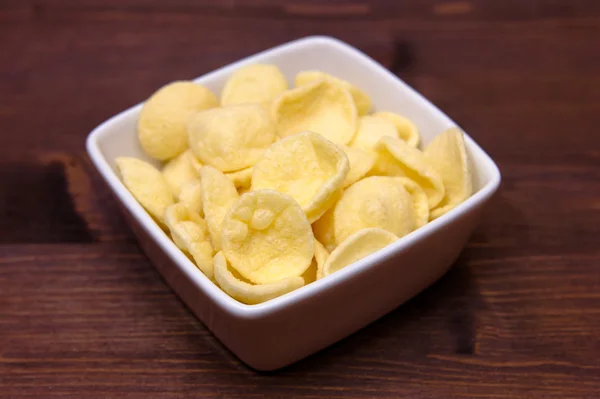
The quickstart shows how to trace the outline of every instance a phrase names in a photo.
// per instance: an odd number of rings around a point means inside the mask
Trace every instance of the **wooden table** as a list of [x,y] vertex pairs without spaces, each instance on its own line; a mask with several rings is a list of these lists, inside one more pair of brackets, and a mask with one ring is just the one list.
[[[0,394],[1,398],[106,397],[157,398],[209,397],[458,398],[600,398],[600,2],[592,0],[398,1],[316,3],[304,1],[190,1],[89,0],[3,0],[0,7]],[[142,100],[167,81],[192,78],[273,45],[311,34],[331,34],[365,51],[444,109],[492,155],[503,173],[503,185],[461,257],[447,275],[413,300],[357,333],[307,359],[276,373],[257,373],[243,366],[199,323],[161,279],[140,250],[85,153],[83,140],[91,129],[110,116]]]

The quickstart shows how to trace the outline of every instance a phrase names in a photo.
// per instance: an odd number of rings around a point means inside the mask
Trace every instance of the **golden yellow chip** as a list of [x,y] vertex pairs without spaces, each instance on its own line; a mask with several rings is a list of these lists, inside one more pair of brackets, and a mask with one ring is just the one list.
[[203,164],[212,166],[224,172],[233,172],[252,166],[267,148],[274,142],[276,137],[275,128],[267,111],[261,106],[257,104],[243,104],[230,106],[223,108],[215,108],[197,113],[191,117],[188,124],[189,144],[194,154]]
[[200,179],[199,178],[196,180],[188,183],[182,186],[179,196],[179,203],[183,204],[187,207],[190,212],[194,212],[204,218],[204,211],[202,205],[202,191]]
[[194,166],[195,159],[193,154],[190,150],[186,150],[185,152],[167,162],[163,168],[162,173],[175,198],[179,198],[182,187],[188,183],[199,180],[199,173]]
[[360,230],[373,227],[381,228],[391,232],[399,238],[415,230],[415,216],[412,198],[405,188],[403,183],[392,177],[372,176],[359,181],[346,189],[335,206],[333,217],[333,223],[335,242],[338,245],[351,235]]
[[426,224],[429,220],[430,212],[428,202],[428,197],[420,186],[416,183],[410,179],[405,177],[396,177],[397,180],[402,183],[407,192],[411,195],[415,217],[415,228],[419,228]]
[[317,267],[316,274],[316,279],[323,278],[323,268],[326,261],[329,256],[329,252],[325,248],[318,240],[315,240],[315,262]]
[[221,94],[221,104],[224,106],[235,104],[250,103],[259,103],[268,110],[273,100],[284,91],[288,89],[288,84],[286,78],[275,65],[261,64],[255,64],[243,67],[235,71],[228,80]]
[[311,131],[320,134],[329,140],[337,144],[346,144],[350,142],[356,132],[357,122],[356,108],[350,94],[343,87],[328,80],[319,80],[310,84],[285,92],[274,101],[272,111],[279,137],[287,137],[305,131]]
[[441,202],[431,211],[431,219],[434,219],[444,214],[455,207],[466,199],[471,195],[473,190],[470,167],[465,145],[463,132],[457,128],[451,128],[438,135],[425,149],[424,153],[427,160],[441,176],[445,187],[445,194]]
[[221,251],[214,256],[214,265],[215,279],[223,291],[230,296],[240,302],[251,305],[261,303],[285,294],[301,287],[305,284],[302,277],[288,277],[272,283],[255,285],[244,281],[236,277],[233,272],[229,267],[227,260]]
[[251,186],[251,182],[253,170],[254,168],[250,167],[235,172],[225,173],[225,174],[234,184],[234,185],[238,190],[242,188],[248,188]]
[[350,147],[342,147],[348,158],[349,162],[349,171],[342,185],[342,188],[347,187],[364,177],[373,167],[376,159],[376,157],[372,152]]
[[297,74],[295,80],[296,87],[307,85],[317,80],[328,79],[343,87],[350,92],[357,109],[358,115],[365,115],[369,113],[372,107],[371,100],[367,94],[354,85],[346,81],[320,71],[305,71]]
[[222,229],[222,251],[232,267],[245,278],[256,284],[272,283],[290,277],[301,276],[309,266],[314,255],[314,237],[309,223],[301,207],[293,198],[273,190],[257,190],[243,195],[234,205],[224,218]]
[[318,266],[315,258],[313,258],[309,267],[302,275],[303,281],[304,279],[304,284],[307,285],[317,280],[317,272]]
[[275,143],[266,151],[261,159],[255,164],[252,177],[252,190],[265,189],[272,189],[290,196],[298,202],[311,222],[319,218],[332,204],[339,192],[349,170],[349,164],[348,159],[343,150],[318,134],[310,132],[304,132],[283,139]]
[[336,246],[334,223],[334,213],[336,202],[318,219],[312,225],[313,232],[316,239],[318,241],[323,245],[326,251],[330,252],[334,250]]
[[395,127],[397,131],[399,137],[406,142],[409,146],[414,147],[418,147],[420,140],[420,135],[416,125],[406,117],[390,112],[378,112],[372,115],[378,118],[384,119],[392,123]]
[[367,228],[356,232],[340,244],[331,254],[327,259],[323,268],[323,276],[325,277],[389,245],[398,239],[394,234],[386,230],[378,228]]
[[372,151],[381,137],[386,136],[398,138],[399,137],[398,132],[392,122],[385,119],[372,116],[364,116],[359,119],[358,129],[356,134],[350,143],[350,147],[356,148],[368,151]]
[[155,219],[162,224],[166,207],[174,203],[174,198],[168,185],[160,171],[153,166],[139,159],[127,157],[118,157],[115,162],[118,169],[122,177],[123,183],[136,199],[148,212]]
[[210,90],[196,83],[183,81],[179,81],[164,86],[152,95],[144,104],[140,113],[137,127],[138,131],[138,136],[142,149],[151,157],[160,160],[167,160],[184,152],[188,147],[188,137],[186,128],[188,120],[193,113],[218,106],[218,100]]
[[223,220],[226,214],[232,206],[239,198],[239,196],[231,180],[218,170],[210,166],[203,166],[200,171],[202,200],[203,210],[213,246],[217,252],[221,249],[221,231]]
[[429,208],[432,209],[440,203],[444,196],[445,189],[440,175],[429,163],[421,151],[406,144],[403,140],[386,136],[383,136],[380,140],[376,147],[377,155],[377,160],[370,174],[374,175],[393,176],[403,176],[409,178],[418,184],[427,193]]
[[212,260],[213,252],[213,248],[208,236],[208,230],[205,221],[196,213],[190,211],[184,204],[178,203],[166,207],[165,216],[165,223],[169,229],[172,238],[175,244],[186,253],[191,255],[198,268],[209,278],[213,279],[213,265]]

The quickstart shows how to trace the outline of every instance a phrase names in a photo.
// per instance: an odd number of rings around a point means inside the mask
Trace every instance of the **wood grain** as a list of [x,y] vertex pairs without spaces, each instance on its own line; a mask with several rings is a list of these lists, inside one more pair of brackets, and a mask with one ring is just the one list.
[[[242,1],[41,0],[13,1],[0,1],[0,214],[0,396],[8,398],[60,397],[205,398],[299,397],[366,398],[384,397],[455,398],[600,398],[600,212],[600,77],[600,3],[592,0],[345,1],[337,2],[252,0]],[[222,65],[280,43],[310,34],[327,34],[341,38],[372,56],[445,110],[493,156],[503,172],[503,185],[462,255],[448,274],[413,300],[354,335],[290,367],[274,373],[256,373],[243,366],[192,315],[165,284],[144,257],[83,151],[87,132],[108,117],[141,100],[167,81],[196,77]]]

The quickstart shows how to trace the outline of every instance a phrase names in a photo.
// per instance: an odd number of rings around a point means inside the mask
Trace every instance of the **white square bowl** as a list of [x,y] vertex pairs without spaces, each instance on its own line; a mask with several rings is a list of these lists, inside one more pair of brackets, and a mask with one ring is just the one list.
[[[142,152],[137,140],[136,123],[141,108],[140,103],[106,121],[91,132],[87,140],[87,150],[93,162],[118,201],[142,248],[168,283],[196,315],[227,347],[244,362],[257,370],[273,370],[297,361],[347,336],[394,309],[424,289],[445,273],[458,256],[476,225],[482,210],[500,183],[500,173],[492,159],[469,137],[465,136],[467,149],[473,168],[474,194],[452,211],[404,237],[393,244],[326,278],[315,282],[283,296],[258,305],[244,305],[229,297],[200,272],[196,267],[175,245],[137,202],[121,182],[116,172],[114,159],[120,156],[132,156],[157,164]],[[334,38],[315,36],[294,41],[257,54],[195,79],[218,94],[233,71],[242,66],[255,63],[277,64],[291,83],[296,73],[313,68],[327,72],[356,84],[371,96],[376,109],[397,112],[408,117],[419,127],[424,145],[445,129],[456,125],[450,118],[382,66],[358,50]]]

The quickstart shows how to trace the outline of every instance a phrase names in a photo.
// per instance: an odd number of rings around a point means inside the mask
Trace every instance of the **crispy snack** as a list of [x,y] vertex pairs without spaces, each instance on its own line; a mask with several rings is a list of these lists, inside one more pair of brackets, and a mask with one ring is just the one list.
[[409,146],[417,148],[419,144],[420,140],[420,135],[417,127],[407,118],[398,114],[390,112],[378,112],[374,114],[373,113],[373,117],[384,119],[392,123],[395,127],[397,131],[399,137],[406,142]]
[[224,106],[236,104],[251,103],[259,103],[268,110],[276,97],[288,89],[288,84],[285,77],[275,65],[261,64],[256,64],[243,67],[235,71],[228,80],[221,94],[221,104]]
[[212,260],[213,252],[213,248],[209,238],[208,230],[205,222],[197,213],[191,212],[184,204],[178,203],[166,207],[165,216],[165,223],[169,229],[172,239],[177,246],[186,253],[191,255],[196,265],[205,275],[211,279],[213,278],[213,264]]
[[393,233],[379,228],[368,228],[356,232],[352,235],[346,238],[331,254],[327,259],[323,268],[323,276],[325,277],[389,245],[398,239]]
[[285,92],[275,100],[272,106],[272,113],[279,136],[283,138],[305,131],[311,131],[320,134],[329,140],[337,144],[348,144],[352,139],[356,131],[357,123],[357,115],[356,108],[350,94],[344,87],[329,80],[318,80],[309,84]]
[[170,188],[175,198],[179,198],[183,186],[191,182],[199,180],[199,172],[194,164],[197,162],[193,154],[190,150],[186,150],[185,152],[170,160],[165,164],[162,170],[162,174]]
[[164,161],[173,158],[182,153],[188,148],[188,141],[186,128],[188,120],[194,113],[218,106],[218,100],[210,90],[196,83],[184,81],[177,81],[163,87],[153,94],[144,104],[140,114],[137,127],[139,141],[144,151],[153,158]]
[[371,100],[367,94],[357,87],[346,81],[320,71],[305,71],[297,74],[295,80],[295,86],[300,87],[322,79],[327,79],[343,87],[350,92],[357,109],[358,115],[365,115],[369,113],[372,107]]
[[234,276],[234,271],[230,269],[227,260],[221,251],[214,256],[214,265],[215,279],[223,291],[234,299],[246,304],[256,304],[264,302],[292,291],[305,285],[303,277],[288,277],[272,283],[254,285]]
[[442,200],[431,212],[431,219],[437,218],[444,214],[455,207],[469,197],[473,191],[470,166],[465,146],[463,132],[457,128],[451,128],[438,135],[424,150],[426,161],[440,174],[445,187],[445,194]]
[[283,139],[274,144],[266,151],[261,159],[255,164],[252,177],[252,190],[265,189],[273,189],[290,196],[299,203],[311,222],[318,219],[336,200],[349,169],[348,159],[343,150],[318,134],[310,132],[304,132]]
[[433,209],[443,200],[445,189],[441,177],[425,158],[424,154],[419,150],[408,145],[404,141],[400,139],[384,136],[380,140],[376,147],[378,158],[374,167],[370,173],[374,175],[395,176],[408,177],[419,185],[428,196],[429,209]]
[[150,215],[162,225],[166,207],[174,203],[174,198],[168,185],[160,171],[153,166],[139,159],[128,157],[118,157],[115,162],[122,178],[124,184],[140,204],[147,210]]
[[234,184],[234,185],[238,190],[244,188],[248,188],[251,186],[251,182],[253,170],[254,168],[250,167],[235,172],[225,173],[225,174]]
[[216,108],[197,113],[190,118],[188,125],[189,141],[191,149],[195,155],[203,164],[212,166],[224,172],[233,172],[250,167],[259,159],[264,151],[274,142],[276,137],[275,128],[266,110],[258,104],[242,104],[229,106],[224,108]]
[[400,138],[397,130],[393,123],[383,118],[368,115],[359,118],[358,130],[352,141],[351,141],[349,146],[367,151],[373,151],[378,142],[381,137],[386,136],[397,138]]
[[352,185],[345,191],[329,215],[325,216],[317,221],[314,226],[314,233],[317,239],[328,248],[332,248],[341,244],[346,238],[360,230],[375,227],[384,229],[393,233],[398,237],[402,237],[415,229],[415,216],[412,198],[405,188],[403,183],[396,178],[391,177],[371,176]]
[[309,267],[314,254],[314,237],[309,223],[301,207],[293,198],[274,190],[257,190],[243,195],[225,216],[222,229],[222,251],[232,267],[252,283],[259,284],[272,283],[290,277],[300,277]]
[[201,184],[202,202],[205,218],[213,245],[216,251],[221,250],[221,229],[224,217],[229,210],[239,198],[239,196],[231,180],[218,170],[210,166],[203,166],[200,171],[201,179]]

